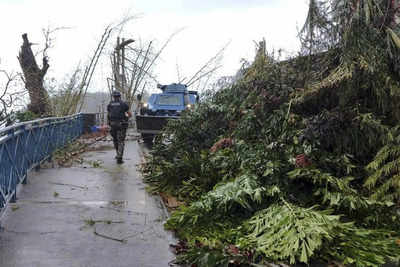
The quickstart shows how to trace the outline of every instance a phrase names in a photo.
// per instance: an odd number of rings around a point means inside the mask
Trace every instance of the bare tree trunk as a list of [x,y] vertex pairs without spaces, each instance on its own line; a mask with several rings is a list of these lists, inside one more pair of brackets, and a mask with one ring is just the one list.
[[26,33],[22,35],[23,41],[19,55],[18,59],[24,75],[25,86],[29,93],[31,103],[28,105],[28,109],[32,112],[39,115],[45,115],[50,113],[50,107],[48,99],[48,94],[43,85],[44,77],[49,67],[48,61],[47,57],[43,57],[43,64],[42,69],[38,66],[34,55],[31,48],[31,44],[28,39],[27,35]]

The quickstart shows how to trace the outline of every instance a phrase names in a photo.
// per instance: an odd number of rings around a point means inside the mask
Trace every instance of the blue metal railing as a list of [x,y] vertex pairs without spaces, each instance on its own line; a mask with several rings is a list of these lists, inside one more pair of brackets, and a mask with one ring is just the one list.
[[82,135],[83,131],[83,114],[59,118],[49,118],[21,123],[0,130],[0,218],[9,202],[15,202],[17,185],[21,183],[26,183],[28,171],[37,166],[43,161],[49,158],[55,150],[62,147]]

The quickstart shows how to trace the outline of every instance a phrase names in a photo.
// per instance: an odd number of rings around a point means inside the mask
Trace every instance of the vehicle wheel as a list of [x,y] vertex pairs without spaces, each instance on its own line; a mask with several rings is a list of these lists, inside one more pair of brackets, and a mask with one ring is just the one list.
[[153,143],[154,135],[152,134],[143,134],[142,132],[141,136],[144,142],[144,143],[148,144],[152,144]]

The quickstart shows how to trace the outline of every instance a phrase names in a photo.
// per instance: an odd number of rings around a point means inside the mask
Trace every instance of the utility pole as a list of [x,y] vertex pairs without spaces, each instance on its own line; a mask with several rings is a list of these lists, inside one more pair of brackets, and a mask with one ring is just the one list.
[[126,48],[124,47],[135,41],[133,39],[129,39],[125,40],[124,38],[117,37],[117,44],[114,50],[113,57],[113,66],[114,82],[116,90],[120,90],[123,94],[126,93],[127,82],[125,62],[125,49]]

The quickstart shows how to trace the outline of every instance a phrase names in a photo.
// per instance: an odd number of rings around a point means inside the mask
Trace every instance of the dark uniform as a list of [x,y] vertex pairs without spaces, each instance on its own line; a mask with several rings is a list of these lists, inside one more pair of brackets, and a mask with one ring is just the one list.
[[111,128],[110,133],[113,139],[114,147],[116,150],[117,155],[116,158],[118,163],[123,163],[122,159],[124,151],[124,143],[126,135],[126,131],[128,126],[128,117],[124,114],[129,111],[129,106],[124,102],[120,100],[120,92],[113,92],[114,100],[109,103],[107,107],[108,114],[107,115],[109,124]]

